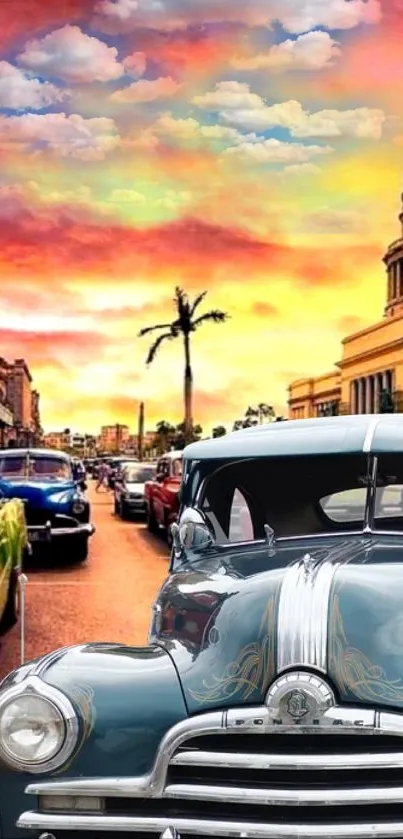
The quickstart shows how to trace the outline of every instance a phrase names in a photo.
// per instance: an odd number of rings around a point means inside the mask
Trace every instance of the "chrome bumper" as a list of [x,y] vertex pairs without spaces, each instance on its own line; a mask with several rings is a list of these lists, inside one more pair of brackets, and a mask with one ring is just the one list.
[[[48,522],[44,525],[34,526],[36,525],[27,526],[28,537],[30,541],[35,543],[50,542],[53,538],[70,537],[76,537],[85,535],[89,537],[95,533],[95,527],[90,523],[86,523],[73,527],[52,528],[51,523]],[[34,537],[38,534],[38,538]]]
[[335,824],[331,823],[313,824],[287,824],[279,823],[265,824],[235,821],[220,821],[200,819],[144,818],[121,816],[42,815],[32,812],[27,812],[17,821],[17,827],[36,830],[56,830],[85,831],[116,832],[136,833],[136,832],[156,834],[162,837],[169,828],[180,839],[180,834],[210,837],[243,837],[247,839],[308,839],[385,839],[400,838],[403,833],[403,822],[351,824]]

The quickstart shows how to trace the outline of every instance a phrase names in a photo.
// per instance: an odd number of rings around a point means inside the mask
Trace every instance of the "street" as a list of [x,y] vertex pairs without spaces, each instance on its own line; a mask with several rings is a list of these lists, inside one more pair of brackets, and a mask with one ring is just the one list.
[[[90,542],[89,559],[81,565],[61,566],[54,565],[50,568],[28,568],[28,582],[26,588],[26,662],[60,646],[92,641],[119,642],[130,644],[142,644],[146,642],[151,605],[159,587],[167,574],[169,555],[167,547],[163,540],[148,533],[142,521],[122,521],[113,514],[113,493],[95,493],[93,482],[89,482],[89,495],[92,505],[92,519],[97,530]],[[0,656],[0,679],[20,663],[20,625],[15,628],[1,639]]]

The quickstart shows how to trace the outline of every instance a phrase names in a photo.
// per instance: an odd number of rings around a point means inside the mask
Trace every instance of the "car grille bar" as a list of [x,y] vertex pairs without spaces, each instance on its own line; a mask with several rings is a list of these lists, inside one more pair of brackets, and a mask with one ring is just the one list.
[[[160,839],[167,828],[177,832],[180,839],[195,837],[225,837],[251,839],[391,839],[403,836],[403,715],[351,707],[328,711],[329,726],[313,730],[287,726],[280,732],[267,716],[268,708],[253,707],[201,714],[179,723],[165,735],[160,745],[154,766],[149,775],[130,778],[75,778],[38,780],[28,786],[26,793],[37,796],[37,809],[23,813],[16,824],[20,828],[47,831],[71,831],[85,835],[132,833],[139,839]],[[338,724],[338,731],[331,722],[334,718]],[[255,725],[263,719],[264,727]]]
[[[221,752],[198,751],[181,751],[172,758],[171,766],[242,768],[246,765],[251,769],[264,770],[275,769],[296,770],[316,770],[341,769],[346,768],[346,754],[300,754],[296,753],[288,754],[265,754]],[[403,750],[402,752],[370,753],[354,753],[348,754],[348,769],[373,768],[403,768]]]

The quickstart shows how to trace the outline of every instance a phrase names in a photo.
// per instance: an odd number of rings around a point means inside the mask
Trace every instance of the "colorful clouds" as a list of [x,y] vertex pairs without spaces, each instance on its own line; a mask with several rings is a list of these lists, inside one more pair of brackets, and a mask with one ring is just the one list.
[[145,400],[148,426],[163,418],[178,422],[182,416],[182,349],[179,341],[167,346],[149,370],[144,367],[148,341],[136,338],[140,328],[171,318],[173,289],[179,282],[191,295],[207,289],[206,307],[228,310],[232,318],[222,326],[206,325],[194,336],[195,416],[206,428],[235,420],[249,403],[266,401],[285,413],[288,379],[323,372],[339,358],[341,337],[382,317],[385,283],[381,257],[389,241],[397,237],[403,129],[401,34],[403,11],[398,2],[382,0],[158,0],[65,0],[58,4],[32,0],[14,0],[12,16],[0,9],[0,259],[1,279],[0,356],[26,356],[41,394],[45,427],[74,427],[95,432],[103,422],[125,421],[133,426],[137,401]]

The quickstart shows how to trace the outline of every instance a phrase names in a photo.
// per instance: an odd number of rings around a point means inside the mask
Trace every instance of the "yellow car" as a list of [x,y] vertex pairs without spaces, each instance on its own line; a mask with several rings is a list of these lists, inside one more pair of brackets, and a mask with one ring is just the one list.
[[19,591],[18,580],[22,570],[23,557],[28,545],[28,538],[24,512],[24,504],[19,498],[0,503],[0,635],[4,635],[18,620]]

